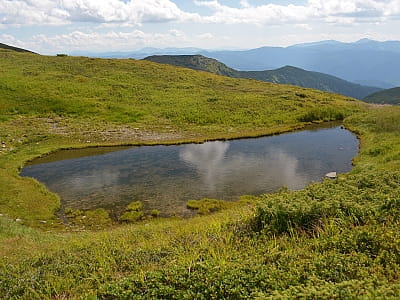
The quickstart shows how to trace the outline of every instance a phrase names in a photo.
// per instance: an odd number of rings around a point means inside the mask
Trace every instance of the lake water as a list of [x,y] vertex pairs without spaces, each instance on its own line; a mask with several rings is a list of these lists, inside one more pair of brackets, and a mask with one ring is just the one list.
[[272,192],[283,186],[293,189],[300,189],[314,181],[321,181],[326,173],[333,171],[340,173],[347,172],[352,169],[352,159],[358,152],[358,141],[352,133],[338,126],[330,128],[319,128],[260,138],[208,142],[201,144],[189,144],[169,146],[142,146],[125,148],[119,147],[94,148],[77,150],[64,150],[33,161],[23,168],[21,175],[35,178],[46,185],[50,190],[60,195],[63,208],[85,209],[106,208],[116,218],[131,201],[142,201],[146,211],[158,209],[161,215],[186,215],[191,214],[184,203],[189,199],[214,198],[228,200],[237,200],[240,195],[249,194],[255,195]]

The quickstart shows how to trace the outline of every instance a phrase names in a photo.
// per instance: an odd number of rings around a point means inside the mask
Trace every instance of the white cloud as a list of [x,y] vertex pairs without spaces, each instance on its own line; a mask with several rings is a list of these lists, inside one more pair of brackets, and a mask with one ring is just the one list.
[[400,18],[400,0],[309,0],[306,5],[299,5],[291,4],[285,5],[267,4],[256,6],[250,5],[248,1],[244,0],[240,1],[241,7],[233,7],[221,4],[218,0],[206,1],[195,0],[195,5],[207,7],[213,11],[211,15],[202,17],[202,20],[206,22],[228,24],[256,24],[260,25],[267,24],[273,24],[292,23],[305,24],[306,22],[321,21],[329,23],[333,22],[346,24],[351,23],[373,23],[386,18]]
[[203,39],[214,39],[215,37],[213,34],[208,32],[209,33],[205,33],[197,35],[198,38]]
[[14,36],[7,34],[3,34],[0,36],[2,44],[3,43],[5,43],[9,45],[16,46],[21,46],[21,42],[14,37]]
[[115,0],[57,0],[53,1],[47,0],[0,0],[0,23],[12,25],[26,25],[31,24],[42,25],[46,24],[55,25],[66,24],[74,22],[113,23],[125,23],[136,24],[150,22],[164,22],[175,21],[179,22],[199,19],[200,15],[185,12],[179,9],[174,2],[167,0],[131,0],[127,1]]
[[400,0],[310,0],[304,5],[289,4],[285,5],[280,5],[269,3],[261,5],[253,5],[247,0],[239,0],[240,7],[227,6],[216,0],[194,0],[195,5],[207,7],[213,12],[209,15],[201,16],[197,13],[190,13],[182,10],[171,0],[44,0],[0,0],[0,24],[7,25],[58,25],[76,22],[84,22],[104,24],[131,24],[173,22],[195,22],[229,24],[276,24],[289,23],[304,24],[308,22],[317,21],[348,23],[357,22],[375,22],[387,18],[400,18]]
[[296,23],[295,28],[298,28],[310,31],[310,30],[314,29],[308,24],[297,24]]
[[107,32],[85,31],[81,31],[77,30],[69,33],[61,34],[50,36],[43,34],[38,34],[33,36],[28,40],[22,41],[15,38],[14,36],[7,34],[0,35],[1,41],[7,44],[29,49],[38,53],[51,54],[74,51],[83,49],[89,51],[101,52],[116,51],[130,51],[149,46],[164,48],[173,45],[178,45],[182,46],[193,45],[201,46],[203,41],[220,40],[210,33],[203,33],[195,35],[189,34],[179,30],[172,29],[164,33],[148,33],[135,29],[128,32],[121,32],[113,30]]

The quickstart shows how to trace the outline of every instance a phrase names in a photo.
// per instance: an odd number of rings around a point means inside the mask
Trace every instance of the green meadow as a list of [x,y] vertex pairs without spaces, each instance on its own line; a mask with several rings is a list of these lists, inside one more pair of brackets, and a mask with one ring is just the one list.
[[[400,213],[400,108],[371,106],[347,97],[286,85],[271,84],[252,80],[236,79],[143,61],[94,59],[82,57],[50,57],[0,49],[0,298],[5,299],[311,299],[396,299],[400,292],[400,234],[398,230]],[[284,188],[274,193],[254,197],[244,196],[237,202],[227,204],[211,198],[187,204],[200,211],[198,216],[188,219],[157,217],[157,211],[150,216],[141,216],[139,203],[133,203],[127,210],[125,222],[110,221],[106,211],[69,211],[68,224],[57,217],[61,200],[38,181],[17,175],[25,162],[58,149],[93,147],[103,145],[172,144],[268,135],[301,129],[312,122],[322,122],[340,120],[360,138],[360,152],[354,160],[354,170],[335,179],[312,184],[300,191],[290,191]]]

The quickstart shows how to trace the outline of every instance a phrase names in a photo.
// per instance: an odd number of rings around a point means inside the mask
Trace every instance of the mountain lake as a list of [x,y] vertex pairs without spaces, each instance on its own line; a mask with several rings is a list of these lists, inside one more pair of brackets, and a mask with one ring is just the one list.
[[256,195],[272,192],[284,186],[294,190],[303,188],[309,183],[322,180],[327,173],[332,172],[342,173],[350,171],[352,167],[352,158],[358,153],[358,140],[354,134],[335,123],[327,125],[315,126],[305,130],[266,137],[208,142],[196,144],[119,147],[104,147],[68,150],[61,150],[30,162],[22,169],[21,176],[32,177],[45,184],[49,190],[60,195],[62,207],[85,210],[103,208],[109,211],[111,216],[115,218],[122,213],[127,205],[133,201],[142,201],[145,213],[157,208],[161,216],[188,216],[193,213],[186,207],[186,202],[192,199],[213,198],[233,201],[238,200],[240,195]]

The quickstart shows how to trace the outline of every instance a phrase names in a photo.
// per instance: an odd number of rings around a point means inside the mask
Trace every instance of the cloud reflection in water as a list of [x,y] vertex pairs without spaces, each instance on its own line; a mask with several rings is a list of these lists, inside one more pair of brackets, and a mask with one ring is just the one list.
[[318,181],[329,171],[345,172],[351,170],[351,159],[358,151],[358,141],[350,132],[337,127],[315,131],[305,131],[263,138],[229,141],[221,141],[175,146],[136,147],[95,156],[87,156],[27,166],[20,175],[33,177],[44,183],[53,191],[60,195],[64,204],[69,207],[88,209],[102,207],[120,212],[129,202],[139,200],[143,202],[146,209],[157,209],[168,214],[185,211],[186,200],[206,197],[233,200],[244,194],[260,194],[274,191],[284,185],[292,189],[298,189],[313,181]]
[[[267,192],[278,188],[284,185],[294,189],[301,188],[309,180],[298,169],[299,164],[298,159],[278,147],[273,146],[266,149],[262,156],[240,152],[232,155],[227,155],[230,146],[229,142],[210,142],[198,145],[185,145],[179,155],[181,159],[191,166],[195,168],[201,179],[205,191],[223,196],[229,193],[238,194],[250,194]],[[266,190],[266,185],[269,186]]]

